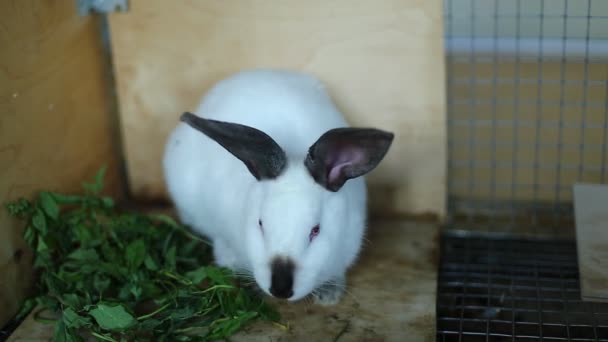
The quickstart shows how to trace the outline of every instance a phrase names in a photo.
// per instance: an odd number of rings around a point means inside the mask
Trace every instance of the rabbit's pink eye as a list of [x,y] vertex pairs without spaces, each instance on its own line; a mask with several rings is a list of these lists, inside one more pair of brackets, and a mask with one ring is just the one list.
[[317,224],[312,228],[310,232],[309,239],[311,241],[319,234],[320,230],[320,226]]

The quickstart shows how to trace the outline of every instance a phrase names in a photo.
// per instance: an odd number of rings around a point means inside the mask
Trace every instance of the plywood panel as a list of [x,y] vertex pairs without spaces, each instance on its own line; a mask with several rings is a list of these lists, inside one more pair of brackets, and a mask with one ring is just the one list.
[[[376,221],[371,223],[370,242],[363,252],[360,261],[349,274],[348,293],[338,305],[325,307],[304,302],[292,304],[280,303],[278,307],[282,315],[282,322],[289,326],[289,330],[283,330],[267,322],[255,322],[229,340],[236,341],[380,341],[436,341],[436,315],[435,304],[437,284],[439,229],[436,224],[401,221]],[[10,342],[25,341],[48,341],[52,336],[53,326],[39,323],[30,316],[9,339]]]
[[[78,17],[74,0],[50,1],[14,1],[0,1],[0,164],[0,203],[23,197],[30,197],[42,189],[71,192],[81,190],[81,181],[90,179],[102,164],[108,165],[107,186],[110,194],[118,195],[122,184],[119,172],[114,119],[112,119],[106,64],[103,57],[98,20],[93,17]],[[21,225],[9,218],[3,206],[0,213],[0,327],[15,313],[31,281],[31,253],[26,248],[21,236]]]
[[574,197],[576,224],[576,233],[578,260],[580,276],[581,295],[583,300],[608,302],[608,258],[608,186],[595,184],[575,184],[574,189]]
[[392,212],[443,214],[446,183],[445,114],[443,40],[441,1],[392,0],[370,1],[358,0],[269,1],[257,0],[193,1],[132,0],[129,12],[110,15],[112,42],[129,179],[132,193],[140,200],[155,200],[167,198],[160,163],[166,137],[183,111],[194,110],[202,95],[214,82],[239,70],[250,68],[287,68],[311,72],[327,84],[332,95],[352,125],[381,127],[396,132],[395,142],[385,161],[368,179],[376,190],[372,194],[383,201],[374,201],[376,209]]

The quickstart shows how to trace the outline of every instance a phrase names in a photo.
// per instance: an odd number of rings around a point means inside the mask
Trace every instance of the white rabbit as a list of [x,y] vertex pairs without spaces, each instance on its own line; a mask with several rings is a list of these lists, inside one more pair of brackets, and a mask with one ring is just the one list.
[[287,70],[251,70],[238,73],[216,84],[203,99],[195,114],[185,113],[167,142],[163,163],[167,187],[181,221],[213,241],[215,263],[252,276],[261,290],[275,297],[295,301],[312,294],[318,304],[335,304],[341,299],[345,285],[345,273],[355,261],[360,250],[366,224],[366,185],[363,175],[374,169],[386,154],[393,140],[393,133],[369,128],[350,128],[325,91],[323,85],[311,75]]

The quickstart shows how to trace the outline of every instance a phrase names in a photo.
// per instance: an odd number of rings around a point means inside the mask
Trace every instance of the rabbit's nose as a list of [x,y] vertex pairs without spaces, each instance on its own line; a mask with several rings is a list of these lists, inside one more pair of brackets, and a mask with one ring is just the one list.
[[273,258],[271,265],[271,286],[269,290],[272,295],[278,298],[287,299],[293,295],[293,276],[295,265],[289,258]]

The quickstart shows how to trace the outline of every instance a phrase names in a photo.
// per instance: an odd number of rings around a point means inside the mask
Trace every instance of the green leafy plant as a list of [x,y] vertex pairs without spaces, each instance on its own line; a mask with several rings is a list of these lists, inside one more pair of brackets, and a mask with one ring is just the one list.
[[104,167],[97,174],[93,183],[84,183],[84,195],[69,195],[42,191],[34,202],[23,199],[7,204],[10,215],[26,220],[25,240],[35,252],[34,266],[37,273],[36,296],[27,300],[20,313],[21,317],[36,307],[56,313],[54,341],[82,341],[87,334],[103,341],[207,341],[230,337],[246,324],[256,319],[279,321],[279,314],[252,290],[238,284],[238,280],[229,270],[210,265],[211,256],[209,244],[166,215],[121,212],[110,198],[99,195],[103,187]]

